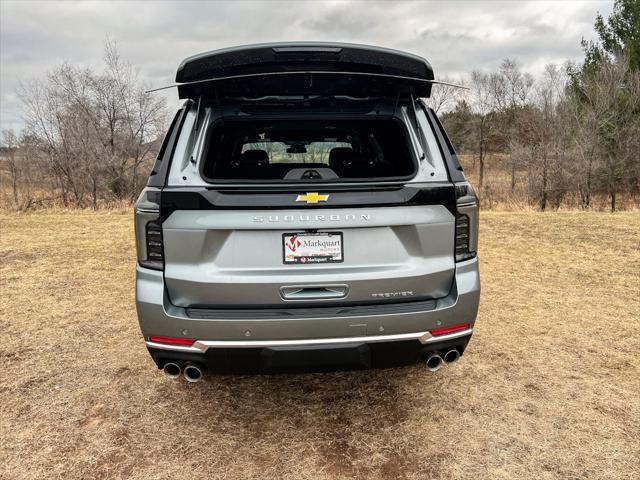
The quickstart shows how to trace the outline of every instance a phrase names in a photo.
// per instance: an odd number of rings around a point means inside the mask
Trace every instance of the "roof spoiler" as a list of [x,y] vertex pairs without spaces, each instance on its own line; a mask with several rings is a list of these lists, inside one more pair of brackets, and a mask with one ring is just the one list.
[[178,86],[179,98],[196,98],[207,94],[207,90],[215,89],[224,92],[248,92],[252,97],[267,93],[273,95],[289,95],[293,92],[302,93],[320,93],[337,95],[356,92],[390,92],[409,85],[417,96],[429,98],[432,84],[450,84],[435,80],[432,67],[424,58],[408,53],[390,49],[363,45],[340,43],[294,42],[250,45],[211,51],[186,58],[177,69],[175,84],[150,90],[150,92]]

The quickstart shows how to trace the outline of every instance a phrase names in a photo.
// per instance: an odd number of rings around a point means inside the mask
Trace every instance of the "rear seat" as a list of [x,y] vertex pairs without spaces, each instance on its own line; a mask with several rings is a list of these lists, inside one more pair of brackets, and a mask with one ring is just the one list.
[[[222,177],[231,179],[235,178],[260,179],[270,180],[283,179],[290,170],[298,168],[312,169],[317,168],[326,168],[327,164],[319,163],[270,163],[269,156],[265,150],[254,149],[245,151],[231,162]],[[352,178],[376,176],[381,175],[380,168],[374,165],[373,161],[356,152],[350,148],[342,147],[336,147],[331,150],[329,156],[329,166],[339,177]]]
[[331,150],[329,156],[329,165],[339,177],[346,178],[378,177],[386,174],[384,166],[376,165],[372,159],[368,158],[362,154],[347,147],[336,147]]
[[268,178],[269,157],[267,152],[264,150],[254,149],[256,150],[247,150],[232,160],[227,171],[225,176],[228,178],[246,178],[255,179]]
[[231,162],[232,167],[238,168],[242,166],[257,166],[255,167],[265,166],[269,164],[269,158],[268,153],[264,150],[260,150],[257,149],[253,150],[248,150],[244,152],[239,156]]
[[334,170],[336,174],[340,175],[339,173],[347,160],[352,157],[354,153],[352,149],[348,147],[336,147],[330,150],[329,157],[329,167]]

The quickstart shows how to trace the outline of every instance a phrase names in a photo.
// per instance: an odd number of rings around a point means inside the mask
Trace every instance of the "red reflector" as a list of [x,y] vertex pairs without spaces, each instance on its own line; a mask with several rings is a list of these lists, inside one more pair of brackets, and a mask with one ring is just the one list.
[[470,324],[462,324],[464,325],[452,326],[454,327],[449,327],[433,330],[431,332],[432,336],[440,336],[466,330],[470,328]]
[[151,342],[170,345],[185,346],[192,346],[195,342],[195,340],[181,338],[177,338],[157,336],[150,336],[149,339]]

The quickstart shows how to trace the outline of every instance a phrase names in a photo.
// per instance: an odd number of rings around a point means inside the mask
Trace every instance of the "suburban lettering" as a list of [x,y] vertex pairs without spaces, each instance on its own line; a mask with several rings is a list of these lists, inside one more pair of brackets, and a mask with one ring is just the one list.
[[318,221],[338,221],[342,220],[347,221],[368,221],[372,218],[370,214],[360,214],[359,218],[356,214],[347,214],[343,215],[337,214],[332,214],[328,216],[321,214],[312,217],[309,215],[298,215],[288,214],[283,216],[277,215],[269,215],[267,216],[257,215],[253,217],[252,221],[261,223],[266,221],[271,222],[308,222],[313,220]]

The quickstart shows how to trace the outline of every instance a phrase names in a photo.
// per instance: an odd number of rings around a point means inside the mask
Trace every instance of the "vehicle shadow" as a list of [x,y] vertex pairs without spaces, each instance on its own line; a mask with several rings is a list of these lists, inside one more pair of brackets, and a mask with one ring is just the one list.
[[214,419],[218,419],[229,428],[248,429],[247,434],[262,434],[270,428],[275,432],[290,429],[310,429],[318,433],[348,435],[348,430],[353,425],[370,429],[381,429],[403,422],[411,408],[416,381],[428,384],[433,381],[421,365],[390,369],[306,374],[291,374],[248,376],[211,376],[197,384],[184,386],[181,400],[198,412],[198,417],[207,416],[212,428],[216,428]]

